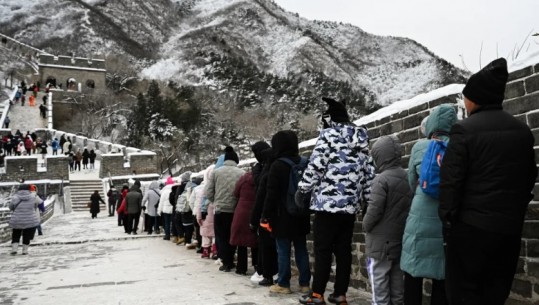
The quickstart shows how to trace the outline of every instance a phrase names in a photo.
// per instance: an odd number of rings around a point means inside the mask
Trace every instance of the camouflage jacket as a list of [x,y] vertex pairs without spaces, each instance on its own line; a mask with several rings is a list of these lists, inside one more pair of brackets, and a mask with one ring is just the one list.
[[332,213],[355,214],[360,210],[360,204],[368,201],[370,194],[370,189],[375,172],[369,151],[367,130],[363,127],[358,127],[352,124],[345,124],[332,122],[332,127],[322,130],[310,158],[310,162],[298,186],[302,193],[312,192],[312,196],[310,210],[315,211],[323,211]]

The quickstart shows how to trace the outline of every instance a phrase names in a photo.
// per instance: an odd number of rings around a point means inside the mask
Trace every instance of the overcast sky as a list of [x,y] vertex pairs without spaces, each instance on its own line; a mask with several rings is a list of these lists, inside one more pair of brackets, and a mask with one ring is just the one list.
[[[409,37],[422,44],[439,56],[462,68],[461,54],[467,68],[473,72],[479,70],[479,54],[483,43],[481,59],[482,67],[498,56],[506,57],[510,62],[515,45],[521,46],[530,31],[539,32],[539,0],[372,0],[274,0],[286,10],[299,13],[303,18],[320,20],[339,21],[353,24],[372,34]],[[539,37],[530,37],[525,43],[523,51],[539,50]]]

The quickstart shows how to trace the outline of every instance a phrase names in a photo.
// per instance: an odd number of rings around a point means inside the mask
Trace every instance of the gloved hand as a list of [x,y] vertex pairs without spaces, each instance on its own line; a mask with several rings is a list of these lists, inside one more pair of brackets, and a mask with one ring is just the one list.
[[272,229],[268,219],[261,219],[260,222],[260,227],[267,231],[271,233],[272,231]]
[[146,210],[146,206],[142,206],[142,210],[145,211]]

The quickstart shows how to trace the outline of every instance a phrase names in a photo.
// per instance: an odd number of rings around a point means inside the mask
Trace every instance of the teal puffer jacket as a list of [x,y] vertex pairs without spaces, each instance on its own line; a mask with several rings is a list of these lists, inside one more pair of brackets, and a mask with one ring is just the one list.
[[443,245],[442,224],[438,214],[439,201],[424,193],[418,185],[418,181],[422,159],[431,140],[432,133],[443,131],[448,135],[452,125],[457,121],[456,111],[454,105],[444,104],[434,109],[429,116],[426,123],[426,134],[429,139],[421,139],[413,146],[408,167],[408,180],[415,193],[407,220],[404,232],[401,259],[401,269],[414,277],[430,278],[440,280],[445,278],[445,258]]

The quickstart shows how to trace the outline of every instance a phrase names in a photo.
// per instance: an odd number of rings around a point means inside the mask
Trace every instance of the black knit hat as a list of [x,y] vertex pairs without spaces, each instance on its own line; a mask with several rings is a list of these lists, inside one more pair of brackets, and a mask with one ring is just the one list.
[[473,102],[479,105],[500,104],[503,102],[504,98],[505,89],[508,77],[507,63],[504,58],[500,58],[493,61],[469,78],[463,90],[464,96]]
[[234,162],[239,163],[239,158],[237,154],[232,147],[228,146],[225,148],[224,161],[231,160],[236,161]]
[[324,112],[324,115],[329,114],[333,122],[344,123],[349,122],[349,117],[346,109],[346,105],[344,100],[340,102],[337,101],[331,98],[323,97],[322,100],[324,101],[328,104],[328,108],[326,112]]

